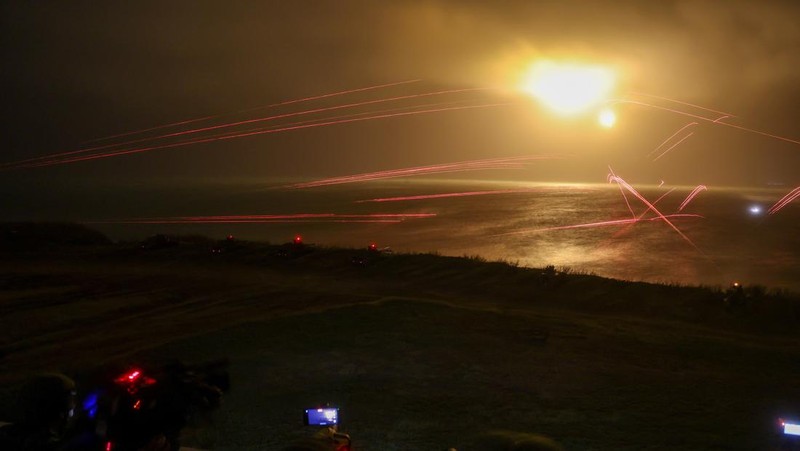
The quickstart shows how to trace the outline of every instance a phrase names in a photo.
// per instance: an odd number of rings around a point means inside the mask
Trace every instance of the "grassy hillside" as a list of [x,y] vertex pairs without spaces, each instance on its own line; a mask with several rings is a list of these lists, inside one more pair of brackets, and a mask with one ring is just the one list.
[[[771,420],[778,413],[800,407],[800,362],[796,345],[800,329],[800,302],[793,296],[751,287],[733,304],[720,289],[631,283],[564,271],[523,268],[471,258],[376,253],[362,250],[212,240],[198,236],[176,240],[166,237],[152,243],[103,244],[99,242],[42,247],[18,247],[0,252],[0,379],[7,399],[15,384],[31,372],[57,369],[77,376],[101,364],[158,361],[175,357],[197,361],[224,356],[231,358],[234,389],[219,417],[217,449],[273,449],[302,433],[297,412],[308,405],[327,400],[343,405],[346,427],[354,436],[359,449],[438,449],[457,445],[467,450],[472,436],[489,428],[543,433],[574,449],[767,449],[775,443]],[[213,431],[194,440],[206,445],[215,443]],[[4,401],[3,418],[14,416]]]

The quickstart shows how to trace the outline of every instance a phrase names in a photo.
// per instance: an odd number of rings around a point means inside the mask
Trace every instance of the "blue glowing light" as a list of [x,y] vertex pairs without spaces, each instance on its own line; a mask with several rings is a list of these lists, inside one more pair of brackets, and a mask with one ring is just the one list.
[[94,419],[97,413],[98,405],[98,399],[99,397],[97,393],[90,393],[83,401],[82,406],[84,410],[90,418]]

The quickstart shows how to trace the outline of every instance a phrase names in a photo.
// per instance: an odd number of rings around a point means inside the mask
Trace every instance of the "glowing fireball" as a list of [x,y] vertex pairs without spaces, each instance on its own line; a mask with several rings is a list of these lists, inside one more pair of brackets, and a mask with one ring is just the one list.
[[610,69],[600,66],[557,63],[550,61],[542,61],[533,64],[523,77],[521,89],[532,96],[557,113],[564,116],[580,114],[602,103],[612,91],[616,80],[614,72]]

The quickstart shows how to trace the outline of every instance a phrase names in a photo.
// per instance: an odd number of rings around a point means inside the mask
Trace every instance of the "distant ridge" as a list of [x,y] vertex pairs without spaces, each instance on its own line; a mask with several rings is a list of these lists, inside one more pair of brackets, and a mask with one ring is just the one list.
[[56,222],[7,222],[0,224],[0,250],[7,251],[41,250],[45,248],[65,246],[84,246],[107,245],[113,243],[110,239],[100,232],[80,224]]

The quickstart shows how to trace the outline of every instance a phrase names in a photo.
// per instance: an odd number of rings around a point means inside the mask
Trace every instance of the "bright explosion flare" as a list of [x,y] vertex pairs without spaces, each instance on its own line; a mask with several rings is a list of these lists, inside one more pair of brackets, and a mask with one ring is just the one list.
[[582,113],[604,101],[611,92],[616,78],[614,72],[604,67],[587,65],[556,63],[549,61],[543,61],[534,64],[523,77],[521,89],[540,101],[558,114],[566,116]]

